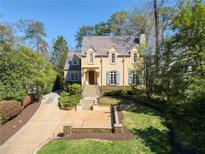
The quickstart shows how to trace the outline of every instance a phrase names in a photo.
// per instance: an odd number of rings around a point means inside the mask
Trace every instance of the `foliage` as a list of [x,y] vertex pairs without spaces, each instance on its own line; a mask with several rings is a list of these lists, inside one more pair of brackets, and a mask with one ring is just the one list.
[[0,126],[2,125],[10,119],[12,118],[21,112],[21,103],[17,101],[13,100],[9,100],[11,101],[1,101],[0,104]]
[[125,34],[127,34],[128,30],[128,26],[129,18],[130,15],[129,12],[124,11],[121,11],[117,12],[111,15],[110,19],[108,21],[109,27],[110,25],[111,33],[112,33],[117,36]]
[[58,37],[53,46],[53,50],[51,54],[51,62],[55,65],[57,69],[60,74],[63,74],[64,68],[65,63],[68,51],[69,51],[68,48],[67,43],[63,36],[58,36]]
[[91,36],[95,35],[94,27],[92,26],[82,26],[82,28],[81,26],[79,30],[75,36],[75,38],[78,44],[77,43],[77,47],[81,47],[82,45],[82,41],[84,36]]
[[[204,113],[202,110],[198,110],[202,107],[204,103],[205,88],[205,77],[204,79],[205,71],[205,62],[204,64],[205,56],[205,44],[204,40],[205,36],[205,6],[202,2],[198,1],[194,2],[192,6],[189,1],[187,2],[182,2],[180,11],[173,22],[172,27],[175,32],[173,36],[166,41],[166,50],[163,56],[165,62],[163,66],[162,79],[162,91],[167,97],[168,102],[176,109],[175,112],[180,115],[184,118],[190,119],[189,122],[198,127],[200,127],[204,124],[198,125],[193,124],[202,118],[198,118],[204,115]],[[194,118],[196,120],[190,120]],[[197,108],[197,113],[195,113]]]
[[105,92],[104,93],[105,96],[119,96],[126,95],[127,94],[127,90],[125,89],[117,89],[113,90]]
[[19,20],[17,24],[17,27],[20,31],[24,33],[23,40],[27,42],[31,47],[34,51],[34,48],[38,53],[43,55],[48,58],[48,49],[47,51],[48,44],[44,39],[45,35],[46,37],[46,32],[44,28],[44,24],[42,22],[30,20]]
[[117,153],[122,154],[126,153],[127,154],[144,153],[148,154],[155,153],[170,153],[170,146],[168,134],[168,130],[165,125],[163,117],[157,112],[148,108],[124,99],[120,99],[121,104],[126,104],[127,106],[131,106],[131,108],[123,111],[124,115],[124,125],[134,133],[134,137],[130,140],[118,141],[113,141],[91,140],[58,140],[50,142],[41,149],[38,153],[40,154],[57,153],[61,154],[62,153],[72,153],[76,154],[93,153],[112,154]]
[[72,84],[68,86],[68,91],[70,95],[80,95],[81,87],[81,85],[76,83]]
[[111,31],[110,28],[109,24],[105,22],[101,22],[95,25],[95,34],[98,36],[104,36],[109,35]]
[[27,95],[23,98],[22,107],[25,107],[29,105],[32,101],[32,100],[31,96]]
[[12,44],[14,40],[13,31],[13,29],[11,25],[5,24],[1,24],[0,22],[0,42],[9,43],[11,43]]
[[47,59],[31,50],[31,49],[24,47],[15,48],[5,45],[3,49],[1,50],[0,65],[0,79],[1,77],[0,84],[0,100],[3,99],[14,99],[22,101],[23,97],[27,94],[30,89],[35,90],[38,94],[42,94],[46,92],[50,92],[52,90],[54,81],[56,77],[56,73],[52,66]]
[[64,91],[64,92],[61,93],[60,98],[60,105],[62,109],[66,109],[70,107],[74,106],[79,103],[80,99],[80,95],[69,95],[69,93],[68,93]]

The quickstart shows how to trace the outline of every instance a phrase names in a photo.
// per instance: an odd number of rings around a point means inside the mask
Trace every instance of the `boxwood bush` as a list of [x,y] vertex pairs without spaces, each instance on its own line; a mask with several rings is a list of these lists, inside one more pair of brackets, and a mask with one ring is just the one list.
[[119,96],[126,95],[127,94],[127,90],[125,89],[114,89],[116,90],[109,91],[104,93],[105,96]]
[[69,95],[69,93],[68,93],[64,91],[64,92],[61,93],[60,98],[60,105],[61,109],[69,109],[79,103],[80,99],[80,95]]
[[22,108],[21,106],[21,102],[20,102],[13,100],[6,100],[4,101],[0,101],[0,126],[4,124],[6,122],[14,117],[20,113]]
[[68,86],[68,91],[70,95],[80,95],[81,87],[81,85],[76,83]]

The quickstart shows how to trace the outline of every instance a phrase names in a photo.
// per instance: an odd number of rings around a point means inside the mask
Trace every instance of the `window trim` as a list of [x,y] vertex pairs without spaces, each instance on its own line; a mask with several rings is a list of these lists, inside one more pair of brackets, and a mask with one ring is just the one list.
[[133,61],[132,59],[133,63],[139,63],[140,61],[139,54],[135,52],[133,54]]
[[110,85],[117,85],[117,71],[110,71]]
[[[89,53],[88,65],[89,64],[93,64],[94,62],[94,54],[93,53]],[[92,61],[91,62],[91,57],[92,57]],[[92,56],[91,56],[91,55],[92,55]]]
[[[72,65],[79,65],[77,61],[77,59],[73,59],[72,61]],[[75,60],[76,63],[74,63]]]
[[76,72],[71,72],[71,81],[78,81],[78,74],[80,73]]
[[[116,64],[116,53],[111,53],[111,64]],[[114,60],[114,61],[113,62],[113,60]]]

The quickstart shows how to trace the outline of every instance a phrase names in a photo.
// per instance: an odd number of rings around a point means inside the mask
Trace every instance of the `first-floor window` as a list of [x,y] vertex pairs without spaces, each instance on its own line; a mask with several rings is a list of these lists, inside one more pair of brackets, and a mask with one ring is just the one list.
[[138,74],[134,72],[132,75],[132,84],[139,84],[139,78]]
[[128,83],[132,85],[144,84],[143,83],[143,74],[142,73],[144,72],[138,72],[132,71],[134,72],[129,72],[128,75]]
[[72,74],[71,72],[71,80],[74,81],[78,80],[78,73],[77,72],[73,72]]
[[117,84],[117,73],[115,71],[111,71],[113,72],[110,72],[110,84],[114,84],[113,85]]

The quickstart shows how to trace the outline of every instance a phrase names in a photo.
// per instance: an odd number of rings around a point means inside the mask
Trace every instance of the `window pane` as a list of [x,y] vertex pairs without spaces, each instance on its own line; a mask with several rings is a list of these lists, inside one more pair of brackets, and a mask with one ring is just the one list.
[[112,53],[112,58],[111,56],[112,60],[112,63],[115,63],[115,53]]
[[137,53],[134,53],[134,62],[137,62],[137,57],[138,59],[137,54]]
[[111,84],[117,84],[117,77],[116,72],[111,72],[110,75]]
[[90,53],[90,63],[93,63],[93,55],[94,54]]

